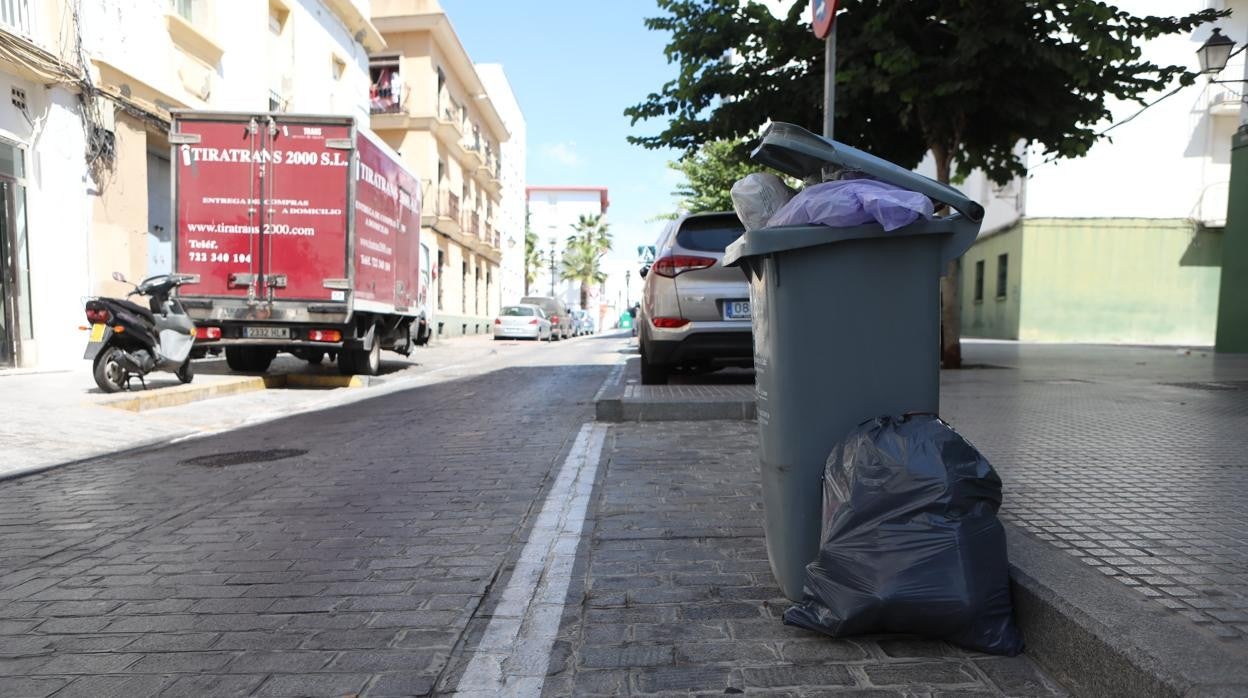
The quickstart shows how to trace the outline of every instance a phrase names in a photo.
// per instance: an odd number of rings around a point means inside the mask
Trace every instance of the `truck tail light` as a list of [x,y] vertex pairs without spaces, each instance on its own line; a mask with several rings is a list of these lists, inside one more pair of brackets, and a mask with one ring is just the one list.
[[316,329],[308,331],[307,338],[309,341],[324,342],[339,342],[342,338],[342,333],[337,330]]
[[651,321],[656,328],[671,329],[680,328],[690,323],[689,319],[670,317],[654,317]]
[[95,324],[108,324],[111,320],[111,314],[107,309],[88,307],[85,312],[88,322]]
[[708,268],[716,264],[717,260],[714,258],[690,255],[666,255],[657,259],[651,267],[650,272],[669,278],[673,278],[678,275],[690,271]]
[[195,327],[195,338],[199,340],[216,340],[220,339],[222,335],[220,327]]

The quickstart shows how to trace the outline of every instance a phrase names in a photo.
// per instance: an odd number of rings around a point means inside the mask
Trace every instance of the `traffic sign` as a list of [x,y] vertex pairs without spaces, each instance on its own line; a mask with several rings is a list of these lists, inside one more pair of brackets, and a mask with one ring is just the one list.
[[648,246],[643,245],[637,247],[638,258],[638,262],[642,264],[651,264],[654,262],[656,255],[656,247],[652,245]]
[[812,12],[812,25],[815,35],[820,39],[825,39],[830,33],[835,17],[837,6],[837,0],[812,0],[811,4]]

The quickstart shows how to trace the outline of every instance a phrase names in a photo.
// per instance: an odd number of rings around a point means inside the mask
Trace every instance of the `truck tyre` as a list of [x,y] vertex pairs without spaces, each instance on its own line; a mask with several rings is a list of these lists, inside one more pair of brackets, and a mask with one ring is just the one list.
[[339,351],[337,361],[338,370],[341,375],[350,376],[356,373],[355,359],[356,351],[345,348]]
[[356,352],[355,363],[357,373],[370,376],[375,376],[379,374],[381,363],[381,347],[380,342],[374,341],[370,350],[360,350]]
[[256,372],[261,373],[265,372],[276,355],[277,350],[265,347],[226,347],[226,354],[227,364],[231,370],[241,372]]
[[643,342],[640,349],[641,356],[640,361],[640,368],[642,383],[644,385],[664,385],[668,383],[669,373],[669,367],[661,364],[651,363],[648,359]]

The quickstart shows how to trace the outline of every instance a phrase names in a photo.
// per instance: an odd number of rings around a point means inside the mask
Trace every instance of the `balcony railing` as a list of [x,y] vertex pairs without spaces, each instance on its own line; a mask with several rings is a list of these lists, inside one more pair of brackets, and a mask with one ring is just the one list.
[[[377,81],[370,85],[370,114],[401,113],[405,111],[404,100],[407,94],[406,85],[400,81],[397,72],[393,73],[383,73]],[[1,5],[4,0],[0,0]]]

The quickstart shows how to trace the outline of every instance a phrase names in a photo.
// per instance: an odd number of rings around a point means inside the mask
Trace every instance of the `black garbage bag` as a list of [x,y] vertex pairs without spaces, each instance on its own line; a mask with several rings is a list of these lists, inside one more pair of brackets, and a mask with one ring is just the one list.
[[822,539],[819,554],[807,567],[803,601],[785,611],[784,621],[836,637],[872,633],[904,633],[942,639],[972,650],[1012,656],[1022,651],[1022,637],[1013,620],[1004,530],[996,515],[1002,499],[1000,478],[985,458],[949,425],[932,414],[877,418],[859,425],[830,454],[825,471]]

